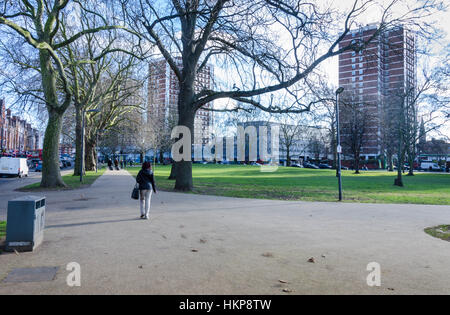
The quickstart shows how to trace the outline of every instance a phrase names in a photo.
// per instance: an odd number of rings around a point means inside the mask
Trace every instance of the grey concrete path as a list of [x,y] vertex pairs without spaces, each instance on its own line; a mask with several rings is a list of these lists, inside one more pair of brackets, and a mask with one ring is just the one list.
[[[283,288],[288,288],[297,294],[450,294],[450,243],[433,238],[422,232],[425,227],[450,222],[450,206],[349,204],[269,201],[160,192],[152,199],[151,221],[139,220],[138,202],[131,200],[130,195],[134,180],[126,171],[109,171],[89,189],[61,193],[55,192],[47,193],[48,211],[45,242],[36,253],[0,254],[0,281],[14,268],[56,266],[60,268],[55,280],[50,282],[16,284],[0,283],[0,294],[253,294],[283,294]],[[366,285],[366,265],[371,262],[379,262],[382,269],[382,287],[371,288]],[[77,261],[81,266],[81,288],[71,288],[66,285],[66,264]],[[306,261],[311,257],[315,258],[315,264]],[[282,285],[279,280],[289,282]]]

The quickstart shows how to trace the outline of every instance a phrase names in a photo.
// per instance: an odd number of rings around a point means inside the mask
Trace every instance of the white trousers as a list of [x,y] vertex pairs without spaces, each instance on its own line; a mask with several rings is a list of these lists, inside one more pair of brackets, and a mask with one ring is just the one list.
[[143,215],[147,217],[149,216],[151,199],[152,195],[152,190],[140,190],[140,209],[141,215]]

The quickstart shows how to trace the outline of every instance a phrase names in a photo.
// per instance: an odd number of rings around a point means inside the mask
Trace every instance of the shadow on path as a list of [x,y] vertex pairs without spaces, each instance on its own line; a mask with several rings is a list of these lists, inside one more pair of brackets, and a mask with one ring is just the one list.
[[127,222],[136,221],[140,221],[143,219],[137,218],[133,219],[119,220],[99,221],[90,222],[76,223],[69,224],[55,225],[51,225],[44,227],[47,229],[58,228],[73,227],[78,226],[95,225],[99,224],[116,223]]

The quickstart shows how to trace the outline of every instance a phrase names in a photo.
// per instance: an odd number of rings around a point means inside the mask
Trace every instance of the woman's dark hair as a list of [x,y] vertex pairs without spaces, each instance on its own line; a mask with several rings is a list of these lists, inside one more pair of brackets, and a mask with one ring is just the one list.
[[144,170],[149,169],[151,169],[151,163],[149,162],[144,162],[142,166],[143,171]]

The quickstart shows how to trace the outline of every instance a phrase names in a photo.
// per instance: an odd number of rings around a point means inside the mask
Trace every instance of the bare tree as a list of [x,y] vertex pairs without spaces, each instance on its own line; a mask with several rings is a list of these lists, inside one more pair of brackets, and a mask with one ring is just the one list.
[[369,123],[374,117],[370,114],[371,110],[369,104],[360,103],[351,101],[349,102],[343,101],[343,106],[341,107],[342,137],[343,151],[349,155],[351,155],[353,159],[353,166],[356,175],[360,173],[360,169],[361,153],[368,139],[369,133]]
[[426,135],[432,132],[438,132],[448,124],[448,120],[442,118],[443,113],[450,102],[446,91],[449,84],[448,76],[445,75],[445,67],[437,67],[429,74],[424,70],[421,76],[419,84],[408,81],[405,85],[401,85],[393,88],[383,109],[383,122],[384,126],[382,134],[383,142],[391,158],[395,153],[397,160],[397,177],[395,180],[394,185],[402,187],[404,185],[402,175],[404,168],[404,164],[407,159],[409,166],[408,176],[414,176],[414,165],[419,151],[423,149],[423,141],[426,140]]
[[[91,170],[95,169],[96,159],[95,144],[98,130],[88,123],[99,119],[91,119],[95,114],[85,113],[86,110],[95,110],[111,99],[119,87],[122,89],[133,88],[124,86],[123,82],[137,78],[137,63],[147,54],[135,44],[133,35],[116,30],[112,30],[107,33],[98,33],[86,34],[83,39],[69,44],[64,48],[62,56],[68,67],[68,75],[72,91],[72,96],[76,114],[75,116],[76,126],[75,148],[76,149],[74,175],[78,175],[86,170],[82,166]],[[107,20],[114,17],[114,12],[96,7],[96,3],[92,2],[83,3],[76,1],[82,9],[79,13],[79,23],[82,29],[91,29],[108,24]],[[66,14],[62,14],[61,37],[67,41],[73,34],[73,30],[63,22],[68,18]],[[83,119],[88,121],[87,128],[88,132],[83,142]],[[81,163],[83,149],[85,151],[86,163]],[[116,117],[108,115],[107,120],[112,120]],[[96,125],[109,124],[96,122]],[[114,111],[116,115],[122,111]],[[123,76],[128,74],[129,78]]]
[[313,155],[314,155],[314,159],[320,159],[320,155],[324,153],[325,151],[325,145],[321,138],[316,134],[313,134],[309,141],[308,148]]
[[298,143],[299,139],[299,134],[305,130],[301,130],[303,126],[299,120],[296,120],[290,123],[287,121],[283,121],[280,125],[280,145],[286,152],[286,166],[291,166],[291,162],[293,149]]
[[37,88],[36,97],[42,100],[45,104],[48,115],[48,122],[45,134],[43,157],[43,169],[41,187],[54,187],[65,186],[60,173],[59,164],[59,143],[62,126],[62,122],[64,114],[71,104],[73,92],[66,72],[67,68],[61,56],[61,51],[68,46],[86,35],[108,30],[122,28],[118,26],[103,25],[93,28],[83,29],[79,26],[72,26],[76,31],[67,39],[61,39],[61,27],[65,22],[62,18],[64,10],[68,10],[70,0],[41,0],[37,1],[22,0],[18,1],[3,1],[0,8],[0,25],[10,38],[19,38],[27,44],[26,52],[38,56],[39,63],[24,64],[23,61],[27,62],[30,58],[26,55],[10,54],[10,63],[19,64],[23,68],[35,71],[41,85]]
[[[301,113],[309,110],[317,101],[303,98],[308,92],[306,83],[317,68],[323,61],[349,50],[360,50],[371,41],[355,43],[339,48],[339,44],[355,25],[359,16],[368,10],[375,9],[376,1],[355,1],[350,10],[344,15],[339,15],[335,10],[311,2],[292,0],[267,0],[249,1],[245,0],[189,1],[173,0],[161,5],[149,0],[120,0],[128,13],[129,22],[150,42],[156,45],[178,79],[180,88],[178,100],[178,124],[189,127],[193,136],[194,120],[196,112],[205,105],[219,99],[229,98],[272,113]],[[432,1],[420,4],[409,12],[403,12],[399,15],[395,14],[397,0],[391,3],[380,16],[380,31],[393,24],[411,22],[420,16],[429,13],[438,2]],[[206,88],[196,92],[194,85],[197,76],[208,63],[213,61],[227,69],[230,77],[217,84],[213,89]],[[193,186],[192,179],[192,161],[175,162],[176,172],[175,190],[191,190]],[[270,102],[264,95],[277,92],[282,90],[291,95],[293,100],[290,104],[283,108]],[[274,39],[283,37],[283,46]],[[340,32],[339,36],[331,36],[330,32]]]
[[133,115],[129,117],[134,119],[128,120],[127,127],[124,129],[129,131],[129,144],[134,146],[137,150],[140,155],[141,164],[143,163],[145,158],[146,153],[151,149],[156,149],[156,138],[155,127],[147,118],[147,112],[137,111],[132,113]]

